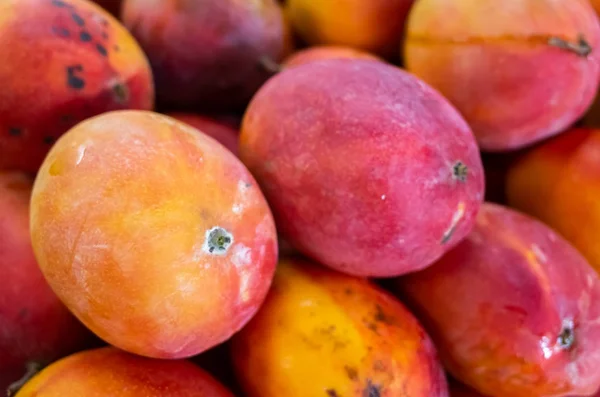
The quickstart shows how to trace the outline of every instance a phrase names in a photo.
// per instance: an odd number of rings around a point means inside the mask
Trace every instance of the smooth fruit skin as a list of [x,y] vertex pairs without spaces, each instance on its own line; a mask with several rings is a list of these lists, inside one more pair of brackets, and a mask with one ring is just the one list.
[[305,48],[294,53],[285,59],[282,67],[287,68],[304,64],[310,62],[328,59],[358,59],[383,60],[375,55],[365,51],[355,49],[351,47],[343,46],[323,45]]
[[186,123],[211,137],[215,139],[237,156],[238,152],[238,141],[239,131],[233,128],[230,122],[218,120],[208,116],[199,115],[191,113],[184,113],[177,112],[173,113],[167,113],[166,115],[182,122]]
[[332,268],[353,275],[386,277],[426,268],[469,232],[483,197],[484,182],[480,155],[469,127],[451,105],[430,87],[398,68],[380,61],[338,59],[315,62],[291,68],[272,78],[254,97],[243,119],[240,140],[240,157],[259,181],[275,215],[280,231],[299,251]]
[[0,65],[0,133],[0,169],[17,169],[32,173],[36,172],[50,148],[57,138],[80,121],[108,111],[122,109],[152,109],[154,101],[154,93],[151,70],[145,56],[133,38],[119,22],[98,6],[88,0],[5,0],[0,3],[0,46],[2,50],[2,61]]
[[581,254],[561,237],[539,221],[503,206],[485,203],[482,207],[473,230],[467,238],[430,268],[397,280],[398,289],[428,330],[439,350],[445,366],[455,378],[485,394],[516,397],[590,395],[600,387],[600,373],[596,370],[600,364],[600,279]]
[[541,220],[551,226],[580,250],[596,270],[600,272],[600,247],[597,242],[600,231],[600,207],[597,199],[600,192],[600,130],[584,129],[574,129],[550,140],[526,153],[515,162],[509,171],[506,181],[506,189],[509,204]]
[[121,19],[138,40],[150,59],[155,76],[159,104],[164,108],[192,111],[226,111],[243,109],[254,93],[273,73],[269,66],[280,61],[290,43],[286,35],[285,22],[281,8],[275,0],[164,0],[160,1],[136,0],[124,0]]
[[298,260],[285,260],[280,262],[273,286],[263,307],[245,328],[233,337],[231,349],[235,369],[247,397],[271,397],[280,396],[297,397],[350,396],[363,397],[370,396],[390,397],[404,395],[414,397],[435,397],[448,396],[446,379],[430,339],[412,314],[398,301],[366,280],[348,276]]
[[31,245],[29,233],[29,202],[33,181],[22,173],[0,173],[0,279],[2,283],[0,290],[0,390],[5,390],[9,383],[15,382],[24,375],[27,362],[47,363],[85,347],[87,343],[92,341],[92,335],[74,318],[51,290],[38,267]]
[[294,28],[300,37],[309,44],[344,45],[374,53],[383,57],[392,57],[397,54],[404,31],[405,21],[414,0],[347,0],[343,1],[335,0],[286,0],[285,5],[287,14]]
[[83,351],[58,361],[46,368],[32,379],[14,397],[52,397],[75,396],[98,397],[161,397],[165,396],[176,397],[233,397],[233,394],[206,372],[192,363],[182,360],[158,360],[136,356],[111,347]]
[[252,317],[265,297],[272,279],[277,257],[277,236],[272,216],[263,195],[249,172],[233,154],[213,139],[186,125],[166,116],[143,111],[121,111],[108,113],[81,123],[59,140],[46,159],[35,182],[32,198],[31,229],[34,250],[40,266],[53,289],[79,319],[105,341],[124,350],[145,356],[164,358],[181,358],[198,354],[226,340]]
[[524,147],[561,132],[584,114],[596,94],[600,77],[600,25],[597,17],[587,0],[462,0],[416,0],[409,17],[404,55],[406,68],[437,89],[456,106],[472,127],[481,148],[485,151],[506,151]]

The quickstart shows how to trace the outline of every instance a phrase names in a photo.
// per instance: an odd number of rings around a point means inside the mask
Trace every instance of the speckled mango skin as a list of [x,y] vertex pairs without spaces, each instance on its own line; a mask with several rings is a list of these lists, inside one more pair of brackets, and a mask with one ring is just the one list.
[[600,232],[600,209],[598,202],[600,191],[600,160],[598,156],[600,149],[600,130],[586,129],[574,129],[552,139],[524,154],[512,166],[507,175],[506,186],[508,201],[510,205],[538,218],[555,229],[580,250],[596,270],[600,272],[600,248],[598,244],[598,236]]
[[436,344],[446,368],[457,379],[485,394],[516,397],[590,395],[600,387],[600,374],[597,370],[600,363],[600,281],[596,273],[579,252],[550,228],[531,217],[502,206],[486,203],[482,207],[473,230],[467,238],[430,268],[397,280],[397,286],[401,294],[428,331]]
[[344,45],[370,52],[387,58],[396,56],[403,36],[405,21],[414,0],[347,0],[343,1],[335,0],[285,0],[286,12],[294,28],[300,37],[310,45]]
[[122,20],[138,40],[150,59],[155,76],[158,101],[163,108],[193,111],[227,111],[235,109],[243,109],[253,94],[274,72],[262,63],[266,61],[270,64],[279,62],[288,49],[289,41],[286,37],[285,22],[281,6],[274,0],[167,0],[159,1],[137,0],[125,0],[123,5]]
[[[31,231],[34,250],[41,269],[53,289],[75,315],[102,339],[121,349],[145,356],[161,358],[180,358],[195,355],[226,340],[249,320],[263,300],[271,283],[277,258],[277,237],[272,215],[260,190],[249,172],[230,151],[197,130],[166,116],[144,111],[121,111],[104,114],[81,123],[59,140],[42,165],[34,186],[31,205]],[[210,232],[217,227],[224,229],[230,238],[221,250],[212,251]]]
[[305,48],[294,53],[285,59],[282,66],[287,68],[304,64],[310,62],[328,59],[358,59],[383,60],[379,57],[371,53],[345,46],[322,45]]
[[264,305],[246,327],[232,338],[231,350],[235,369],[247,397],[342,397],[393,397],[403,395],[414,397],[448,397],[446,379],[431,340],[411,313],[390,295],[366,280],[348,276],[298,260],[280,261],[273,286]]
[[[561,132],[575,122],[591,104],[597,91],[600,74],[600,25],[597,17],[587,0],[558,1],[552,0],[463,0],[417,0],[412,8],[407,25],[407,35],[404,53],[405,67],[437,89],[456,106],[472,127],[481,148],[486,151],[506,151],[524,147]],[[560,47],[570,43],[580,52]],[[585,43],[578,43],[580,37]]]
[[233,128],[232,123],[220,120],[207,116],[190,113],[184,113],[176,112],[174,113],[168,113],[167,116],[174,118],[181,122],[186,123],[209,136],[215,139],[233,153],[237,155],[238,153],[238,141],[239,131]]
[[430,87],[398,68],[380,61],[339,59],[314,62],[288,69],[268,81],[253,99],[243,119],[240,140],[240,157],[260,183],[275,215],[279,230],[291,244],[304,254],[329,267],[352,275],[385,277],[398,275],[427,267],[469,232],[483,197],[484,182],[480,155],[469,127],[451,105]]
[[51,290],[38,267],[31,245],[29,230],[29,201],[33,180],[24,174],[12,172],[1,172],[0,177],[0,277],[2,283],[0,290],[0,390],[6,390],[7,385],[18,380],[24,375],[27,361],[49,362],[82,348],[93,339],[91,334],[73,317]]
[[0,3],[0,46],[2,50],[2,61],[0,65],[0,133],[0,169],[16,169],[35,173],[52,145],[60,135],[82,120],[110,110],[127,109],[152,109],[154,100],[154,93],[151,72],[147,59],[131,35],[109,14],[96,5],[86,0],[5,0]]
[[233,397],[233,394],[201,368],[185,360],[156,360],[132,355],[112,347],[107,347],[85,351],[72,355],[54,363],[35,376],[14,397],[53,397],[72,396],[103,397],[107,396],[118,397]]

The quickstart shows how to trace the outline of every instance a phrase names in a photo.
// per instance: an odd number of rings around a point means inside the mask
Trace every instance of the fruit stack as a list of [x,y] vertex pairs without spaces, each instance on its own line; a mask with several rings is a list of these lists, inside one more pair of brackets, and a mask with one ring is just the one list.
[[9,396],[218,397],[553,397],[600,396],[600,369],[600,128],[600,105],[600,22],[591,0],[147,0],[0,0],[0,383]]

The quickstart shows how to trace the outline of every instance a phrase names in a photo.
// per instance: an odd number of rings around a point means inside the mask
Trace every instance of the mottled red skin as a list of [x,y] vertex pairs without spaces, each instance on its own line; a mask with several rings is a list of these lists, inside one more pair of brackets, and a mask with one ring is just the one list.
[[[407,36],[404,54],[406,68],[436,88],[458,108],[473,129],[481,148],[486,151],[506,151],[522,148],[562,132],[584,114],[597,92],[600,79],[600,27],[597,16],[587,0],[556,1],[550,0],[417,0],[413,6],[407,26]],[[592,49],[588,56],[552,44],[551,40],[557,38],[576,45],[580,35]]]
[[304,64],[310,62],[328,59],[356,59],[383,60],[383,59],[373,54],[350,47],[340,46],[327,46],[316,46],[305,48],[294,53],[285,59],[282,66],[287,68]]
[[155,360],[129,354],[112,347],[107,347],[85,351],[72,355],[54,363],[46,368],[26,384],[15,396],[22,397],[48,397],[71,396],[102,397],[108,396],[117,397],[233,397],[233,394],[205,371],[190,362],[183,360]]
[[[280,73],[265,84],[253,99],[243,121],[240,145],[240,156],[261,184],[275,214],[279,230],[299,251],[336,270],[360,276],[393,276],[427,267],[469,232],[482,199],[484,186],[481,159],[469,127],[451,105],[426,85],[400,69],[382,62],[346,59],[315,62],[295,67]],[[452,168],[459,160],[466,165],[469,171],[464,182],[454,177]],[[452,218],[461,213],[455,223]]]
[[[120,109],[152,109],[154,98],[151,71],[144,55],[129,33],[109,14],[96,5],[86,0],[5,0],[0,5],[0,46],[2,50],[2,61],[0,65],[0,133],[0,169],[18,169],[33,173],[37,171],[44,157],[55,140],[66,131],[80,121],[103,112]],[[82,41],[81,33],[87,41]]]
[[33,180],[19,173],[0,173],[0,279],[2,283],[0,290],[0,393],[11,383],[18,380],[25,373],[25,364],[29,361],[49,362],[82,348],[93,339],[90,333],[74,318],[51,290],[38,267],[31,245],[29,234],[29,201]]
[[281,7],[275,0],[204,0],[169,0],[159,1],[137,0],[124,0],[122,18],[124,23],[138,40],[148,55],[154,71],[157,90],[157,98],[161,106],[200,111],[213,110],[231,110],[244,107],[255,92],[274,73],[271,69],[262,65],[263,58],[276,63],[285,55],[285,24]]
[[[597,370],[600,363],[600,280],[595,272],[578,251],[548,227],[528,216],[498,205],[486,203],[482,207],[473,230],[467,238],[430,268],[397,280],[397,286],[431,334],[439,349],[446,368],[457,379],[485,394],[516,397],[590,395],[600,387],[600,374]],[[559,335],[569,321],[573,321],[575,343],[569,348],[558,345]]]
[[[102,339],[114,346],[139,355],[160,358],[181,358],[196,355],[227,340],[247,322],[259,308],[269,289],[277,259],[277,237],[273,218],[266,201],[253,177],[238,159],[222,145],[188,125],[158,113],[137,111],[110,112],[85,121],[66,133],[51,150],[37,176],[31,200],[31,231],[33,247],[41,269],[52,288],[78,318]],[[231,237],[224,251],[209,251],[210,234],[217,226]]]
[[180,121],[186,123],[218,141],[237,156],[238,152],[238,139],[239,131],[233,128],[230,122],[222,121],[210,117],[188,113],[168,113],[167,115]]
[[122,0],[92,0],[95,2],[115,16],[119,17]]

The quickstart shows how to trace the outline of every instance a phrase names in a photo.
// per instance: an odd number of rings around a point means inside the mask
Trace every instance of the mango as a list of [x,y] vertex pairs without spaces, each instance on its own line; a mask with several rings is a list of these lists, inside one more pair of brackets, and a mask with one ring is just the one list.
[[17,381],[25,374],[27,363],[38,363],[43,365],[83,348],[93,341],[92,335],[73,317],[53,292],[44,278],[35,259],[29,234],[29,199],[34,181],[23,173],[0,173],[0,279],[2,283],[0,290],[0,390],[4,391],[10,383]]
[[77,353],[56,362],[46,368],[33,378],[14,397],[57,397],[61,396],[112,397],[162,397],[167,395],[171,397],[233,397],[230,391],[200,368],[189,362],[182,360],[177,361],[157,360],[132,355],[112,347],[106,347]]
[[309,47],[298,51],[292,54],[284,60],[283,67],[287,68],[315,61],[327,59],[359,59],[382,60],[382,59],[370,53],[345,46],[322,45],[320,46]]
[[239,132],[233,128],[230,122],[219,120],[208,116],[198,115],[200,114],[174,112],[165,114],[181,122],[186,123],[192,127],[215,139],[233,153],[237,155],[238,151],[238,138]]
[[36,179],[31,199],[31,232],[34,251],[41,269],[53,290],[74,314],[97,335],[110,344],[129,352],[156,358],[181,358],[196,355],[228,339],[252,317],[264,299],[271,283],[277,258],[277,236],[272,215],[261,191],[250,173],[230,151],[194,128],[166,116],[144,111],[116,111],[86,120],[67,132],[55,145],[44,162]]
[[234,367],[246,396],[251,397],[337,397],[393,396],[430,397],[448,396],[446,379],[430,339],[413,315],[389,294],[363,279],[348,276],[299,260],[284,260],[279,263],[273,287],[259,312],[242,331],[233,337],[231,345]]
[[137,0],[123,0],[122,20],[139,42],[149,57],[154,73],[159,105],[164,108],[191,111],[225,111],[243,109],[256,90],[273,74],[272,65],[280,61],[290,45],[281,6],[274,0],[167,0],[159,1]]
[[408,20],[404,56],[406,68],[438,90],[455,105],[472,127],[481,148],[485,151],[508,151],[528,146],[563,131],[580,118],[591,104],[598,89],[600,77],[600,26],[597,16],[587,0],[461,0],[416,0]]
[[506,183],[507,198],[510,205],[539,219],[551,226],[579,249],[597,271],[600,271],[600,247],[597,242],[600,231],[600,210],[597,199],[600,193],[600,159],[597,155],[600,151],[600,131],[589,129],[574,129],[544,143],[520,156],[508,172]]
[[600,353],[600,278],[578,251],[546,225],[526,215],[500,205],[485,203],[478,215],[476,224],[469,236],[434,265],[425,270],[395,280],[398,291],[422,322],[436,344],[445,367],[457,379],[486,395],[517,397],[591,395],[600,387]]
[[388,58],[396,56],[403,36],[405,21],[414,0],[347,0],[343,1],[335,0],[285,0],[286,11],[295,30],[304,41],[311,45],[323,44],[330,45],[343,45],[370,52]]
[[251,102],[243,118],[240,140],[240,157],[260,183],[274,213],[281,234],[300,252],[329,267],[353,275],[382,277],[399,275],[427,267],[463,238],[470,230],[483,197],[484,186],[481,159],[473,134],[458,112],[440,95],[424,83],[398,68],[380,61],[353,59],[335,59],[309,63],[288,69],[275,76],[262,87]]
[[2,50],[2,60],[0,67],[0,169],[16,169],[35,174],[52,145],[61,135],[80,121],[111,110],[128,109],[152,110],[154,102],[152,75],[147,59],[134,39],[118,21],[98,6],[87,0],[5,0],[0,3],[0,46]]

